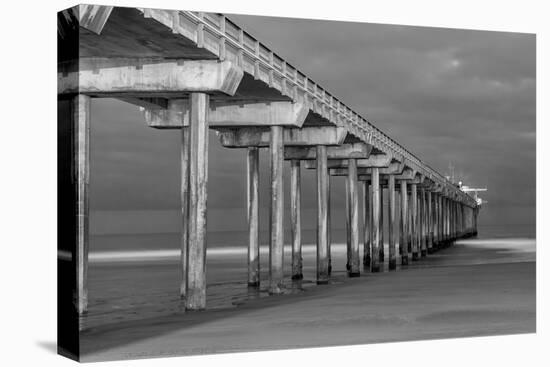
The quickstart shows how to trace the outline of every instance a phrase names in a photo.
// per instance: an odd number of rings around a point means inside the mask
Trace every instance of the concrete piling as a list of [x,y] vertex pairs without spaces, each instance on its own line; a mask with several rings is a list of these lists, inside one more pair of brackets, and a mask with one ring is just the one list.
[[400,237],[401,263],[401,265],[408,265],[408,257],[409,252],[408,247],[408,205],[407,188],[407,184],[405,180],[400,180],[400,192],[401,206]]
[[389,203],[388,218],[388,231],[389,249],[388,253],[389,259],[389,264],[388,266],[389,270],[395,270],[397,265],[396,254],[396,250],[395,235],[394,231],[395,227],[395,176],[391,173],[388,177],[388,199]]
[[371,205],[372,200],[370,199],[371,195],[370,184],[369,186],[368,181],[364,180],[366,181],[362,181],[363,193],[363,236],[364,240],[363,255],[363,264],[364,268],[370,270],[371,262],[371,223],[371,214],[372,210]]
[[283,261],[284,257],[283,248],[284,242],[283,219],[284,202],[283,181],[283,161],[284,157],[283,134],[283,126],[271,126],[270,143],[271,180],[270,223],[269,273],[269,294],[280,294],[283,290]]
[[418,237],[419,239],[418,232],[419,234],[418,227],[418,207],[417,186],[414,182],[411,186],[411,201],[412,205],[411,209],[412,215],[412,220],[411,225],[413,229],[412,244],[412,260],[415,261],[419,260],[419,248]]
[[187,286],[187,261],[188,241],[189,201],[188,203],[189,193],[189,156],[190,136],[188,127],[182,127],[181,132],[181,186],[180,190],[181,210],[181,217],[180,256],[181,279],[180,288],[180,298],[185,301]]
[[204,93],[191,93],[190,100],[190,124],[189,131],[190,135],[189,154],[189,219],[187,265],[188,274],[187,279],[186,308],[190,310],[198,310],[206,308],[206,244],[207,208],[208,160],[208,123],[209,95]]
[[291,215],[291,235],[292,257],[292,273],[291,278],[294,280],[299,280],[303,278],[302,267],[302,253],[301,230],[301,185],[300,160],[292,160],[290,173],[291,183],[290,197]]
[[328,181],[329,179],[327,161],[327,147],[323,145],[319,145],[317,148],[317,284],[326,284],[329,282],[328,234]]
[[89,192],[90,170],[90,156],[91,98],[87,96],[79,94],[72,99],[71,108],[73,131],[74,156],[76,189],[74,193],[76,197],[76,243],[74,259],[76,264],[76,289],[74,303],[79,315],[83,314],[87,312],[88,302],[88,289],[87,280],[88,264],[89,242]]
[[248,210],[247,209],[248,222],[248,286],[253,287],[258,287],[260,283],[259,233],[259,147],[249,147],[247,151],[247,198]]
[[380,216],[381,200],[381,196],[379,178],[379,168],[376,167],[372,169],[372,184],[372,214],[371,212],[372,220],[372,248],[371,252],[373,256],[372,255],[371,261],[372,267],[371,265],[372,272],[379,272],[380,270],[379,256],[376,255],[379,254],[379,247],[382,245],[381,240]]
[[350,251],[348,277],[356,277],[360,275],[359,232],[359,211],[357,165],[356,159],[349,159],[348,164],[348,177],[347,177],[349,197],[349,209]]

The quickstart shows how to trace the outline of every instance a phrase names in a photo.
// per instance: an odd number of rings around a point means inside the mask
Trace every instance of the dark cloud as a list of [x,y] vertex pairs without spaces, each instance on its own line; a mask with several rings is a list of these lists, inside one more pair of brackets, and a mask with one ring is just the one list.
[[[535,192],[535,35],[526,34],[290,19],[234,15],[230,17],[310,77],[387,133],[436,170],[446,173],[450,162],[469,185],[489,185],[490,191],[484,195],[490,202],[480,219],[487,223],[513,222],[515,213],[522,213],[517,222],[534,224]],[[157,131],[146,127],[137,108],[120,102],[98,99],[94,103],[92,159],[92,208],[103,210],[154,210],[177,209],[179,202],[179,134],[175,131]],[[245,208],[245,151],[221,149],[213,132],[210,142],[210,162],[209,207],[215,209]],[[304,208],[315,209],[315,176],[304,172]],[[268,206],[268,159],[262,153],[262,206]],[[336,196],[343,196],[340,180],[334,189]]]

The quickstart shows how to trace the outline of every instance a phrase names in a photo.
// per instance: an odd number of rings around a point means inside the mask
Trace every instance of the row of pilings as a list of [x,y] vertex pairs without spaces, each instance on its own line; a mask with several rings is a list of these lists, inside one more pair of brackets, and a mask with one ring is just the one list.
[[[260,287],[259,194],[259,149],[269,149],[270,177],[270,198],[268,288],[269,294],[281,294],[284,288],[284,219],[283,163],[290,160],[290,179],[291,267],[291,280],[302,280],[301,201],[301,166],[316,170],[317,189],[316,284],[328,284],[331,275],[330,184],[332,176],[346,175],[346,196],[347,238],[347,273],[350,278],[361,274],[360,241],[359,233],[363,229],[364,241],[362,272],[378,272],[384,259],[383,211],[388,209],[389,270],[395,270],[399,261],[404,266],[448,245],[457,239],[474,235],[477,231],[477,208],[466,205],[455,192],[441,187],[420,173],[409,170],[405,175],[406,165],[391,158],[380,164],[379,154],[371,161],[368,153],[364,158],[344,157],[340,154],[331,154],[333,146],[312,143],[293,148],[292,153],[286,154],[285,127],[270,125],[268,146],[253,140],[238,147],[246,146],[247,173],[248,263],[248,287]],[[183,222],[184,229],[182,239],[182,296],[188,309],[202,309],[206,307],[206,293],[205,236],[206,230],[207,134],[206,115],[197,114],[197,121],[191,121],[188,133],[183,127],[182,166],[188,168],[188,189],[182,186]],[[204,98],[198,93],[191,97],[192,110],[194,103],[204,110]],[[363,207],[364,227],[359,228],[360,207]],[[382,194],[385,188],[388,194],[387,206],[383,205]],[[395,226],[399,214],[400,227]]]
[[[291,275],[292,280],[302,279],[301,200],[301,169],[316,169],[317,185],[316,283],[327,284],[331,276],[330,185],[332,176],[346,176],[346,197],[331,200],[345,200],[347,223],[347,272],[350,277],[357,277],[363,272],[378,272],[384,257],[388,256],[389,271],[396,269],[398,263],[406,265],[450,244],[456,239],[476,234],[478,208],[458,193],[459,188],[441,184],[411,167],[405,159],[389,152],[375,151],[365,142],[345,143],[339,134],[340,128],[324,127],[291,128],[273,124],[253,130],[235,126],[219,128],[221,144],[231,148],[245,148],[247,157],[248,281],[249,287],[260,287],[259,236],[259,149],[269,149],[270,173],[269,265],[268,288],[270,294],[282,294],[284,281],[283,249],[284,245],[283,216],[284,209],[283,170],[285,160],[290,161],[291,243],[292,250]],[[206,309],[206,251],[208,163],[208,134],[211,109],[208,93],[194,92],[183,103],[168,103],[188,119],[187,124],[182,120],[177,128],[181,135],[181,279],[180,294],[187,310]],[[89,238],[90,97],[81,94],[58,102],[66,108],[60,114],[61,119],[69,120],[70,131],[60,134],[61,146],[67,149],[59,163],[71,165],[61,169],[70,172],[70,176],[60,176],[60,190],[73,190],[74,194],[60,199],[60,216],[73,222],[74,232],[62,234],[60,249],[66,246],[73,253],[71,267],[76,273],[73,298],[78,315],[85,313],[87,308],[87,277]],[[388,210],[388,240],[384,239],[383,213]],[[360,231],[364,237],[362,262],[360,254]],[[382,193],[385,188],[388,196],[387,205],[383,205]],[[389,244],[388,254],[384,254],[384,242]],[[216,108],[217,117],[222,114],[224,108]],[[77,247],[73,249],[72,238],[76,238]],[[362,209],[363,229],[359,223]]]

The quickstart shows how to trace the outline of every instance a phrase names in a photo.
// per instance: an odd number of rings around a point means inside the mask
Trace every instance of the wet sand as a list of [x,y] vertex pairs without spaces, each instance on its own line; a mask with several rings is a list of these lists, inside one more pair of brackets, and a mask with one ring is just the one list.
[[[90,268],[90,311],[83,321],[86,328],[81,335],[82,361],[91,361],[294,348],[373,343],[380,342],[524,333],[535,332],[535,255],[534,240],[512,240],[500,239],[462,241],[402,270],[374,274],[364,272],[360,278],[347,278],[342,271],[334,272],[332,284],[321,286],[314,285],[315,252],[308,246],[304,252],[304,281],[297,283],[288,282],[288,289],[285,295],[269,297],[264,289],[248,291],[246,285],[246,257],[238,253],[214,253],[208,256],[207,311],[185,313],[177,296],[179,274],[176,259],[111,263],[91,263]],[[345,265],[344,246],[336,246],[333,252],[334,269],[343,269]],[[262,270],[266,270],[267,256],[263,252]]]

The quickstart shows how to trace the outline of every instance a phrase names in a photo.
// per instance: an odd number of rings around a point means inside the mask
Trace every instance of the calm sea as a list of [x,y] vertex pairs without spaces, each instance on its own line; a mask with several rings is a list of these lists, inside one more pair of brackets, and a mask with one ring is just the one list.
[[[127,234],[105,235],[91,235],[90,252],[120,251],[159,250],[175,250],[179,249],[179,233],[153,233],[151,234]],[[507,225],[505,226],[480,226],[478,229],[478,238],[482,239],[501,238],[534,238],[534,226],[526,225]],[[246,249],[248,239],[246,231],[224,231],[222,232],[207,232],[207,239],[208,248],[221,248],[226,247]],[[304,244],[312,244],[316,242],[316,230],[302,230],[302,240]],[[346,239],[345,229],[334,229],[332,232],[332,243],[345,243]],[[260,233],[260,241],[262,245],[268,245],[269,234],[266,230]],[[285,243],[290,243],[290,233],[285,233]]]

